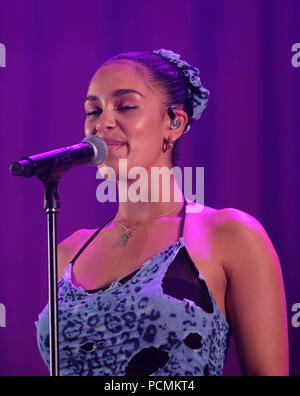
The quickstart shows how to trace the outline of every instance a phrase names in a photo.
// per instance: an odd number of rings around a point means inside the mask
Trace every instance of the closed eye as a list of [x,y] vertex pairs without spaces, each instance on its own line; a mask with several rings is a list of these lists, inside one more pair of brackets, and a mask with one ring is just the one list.
[[130,109],[135,109],[139,106],[125,106],[117,108],[117,110],[122,112],[123,111],[132,110]]
[[97,115],[102,113],[102,110],[97,110],[90,112],[86,113],[87,118],[88,116]]
[[[120,112],[124,112],[130,110],[138,108],[138,106],[124,106],[122,107],[122,106],[115,109]],[[99,115],[103,112],[102,109],[98,109],[100,110],[95,110],[91,112],[86,113],[86,115],[87,117],[95,115]]]

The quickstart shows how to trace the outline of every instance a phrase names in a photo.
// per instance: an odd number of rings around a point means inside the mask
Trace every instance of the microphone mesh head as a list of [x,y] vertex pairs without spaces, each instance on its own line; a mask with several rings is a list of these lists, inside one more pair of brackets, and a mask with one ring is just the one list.
[[99,137],[94,135],[89,135],[91,136],[85,137],[82,141],[83,143],[87,143],[88,144],[93,148],[94,152],[94,157],[89,164],[92,165],[96,165],[96,166],[101,164],[104,162],[108,155],[108,150],[107,146],[105,142],[102,138]]
[[22,166],[17,162],[13,162],[15,163],[12,163],[10,167],[10,171],[13,176],[21,176],[22,174]]

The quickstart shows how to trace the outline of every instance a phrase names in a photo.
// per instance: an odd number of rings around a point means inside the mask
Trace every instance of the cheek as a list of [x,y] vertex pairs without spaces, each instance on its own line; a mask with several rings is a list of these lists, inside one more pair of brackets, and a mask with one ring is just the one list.
[[137,118],[136,116],[133,121],[134,127],[137,131],[141,131],[141,132],[150,128],[152,128],[150,127],[158,121],[156,119],[150,111],[142,111]]
[[156,118],[150,113],[145,113],[141,118],[136,120],[132,123],[131,128],[128,129],[128,138],[129,144],[131,149],[139,149],[142,155],[147,155],[148,151],[154,152],[152,151],[160,145],[160,143],[163,139],[161,129],[162,131],[162,125],[160,119]]

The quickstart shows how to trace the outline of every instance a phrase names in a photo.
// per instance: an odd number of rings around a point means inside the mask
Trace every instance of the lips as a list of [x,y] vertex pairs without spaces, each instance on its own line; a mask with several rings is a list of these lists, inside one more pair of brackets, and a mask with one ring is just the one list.
[[120,145],[125,144],[125,142],[111,139],[104,139],[107,145]]
[[114,152],[127,143],[124,142],[110,139],[105,139],[105,141],[107,145],[109,153],[110,154]]
[[109,153],[111,154],[113,152],[117,151],[119,148],[123,146],[123,144],[121,145],[107,145]]

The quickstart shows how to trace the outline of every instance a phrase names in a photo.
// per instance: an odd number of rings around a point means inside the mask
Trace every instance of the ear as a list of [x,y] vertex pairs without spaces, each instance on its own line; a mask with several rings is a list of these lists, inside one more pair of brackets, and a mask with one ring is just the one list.
[[170,136],[171,137],[173,142],[174,142],[180,138],[184,131],[187,123],[188,121],[188,117],[187,113],[183,110],[178,108],[179,107],[172,106],[174,116],[180,121],[180,123],[179,127],[175,129],[171,129],[170,127],[171,125],[172,119],[168,113],[168,115],[167,120],[168,118],[168,128],[166,136],[167,140]]

